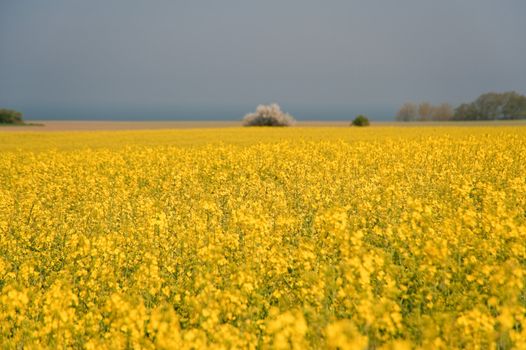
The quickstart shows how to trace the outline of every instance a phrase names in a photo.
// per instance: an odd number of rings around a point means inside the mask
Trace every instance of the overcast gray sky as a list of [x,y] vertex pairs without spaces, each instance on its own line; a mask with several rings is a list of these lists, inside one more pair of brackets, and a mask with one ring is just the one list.
[[526,0],[325,0],[270,0],[262,1],[238,0],[0,0],[0,106],[23,111],[28,119],[227,119],[240,118],[261,103],[276,102],[299,119],[349,119],[357,113],[365,113],[376,119],[391,119],[404,101],[450,102],[454,105],[472,100],[483,92],[515,90],[526,94]]

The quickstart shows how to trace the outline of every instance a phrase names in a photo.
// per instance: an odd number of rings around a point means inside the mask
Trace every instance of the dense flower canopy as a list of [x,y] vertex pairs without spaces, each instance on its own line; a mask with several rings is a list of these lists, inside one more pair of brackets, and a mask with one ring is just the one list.
[[[229,129],[187,131],[115,133],[109,145],[107,133],[20,134],[0,137],[0,217],[0,343],[1,347],[114,349],[119,348],[179,349],[228,348],[266,349],[345,348],[520,348],[526,346],[526,211],[526,129],[522,128],[375,128]],[[209,138],[228,139],[225,135],[237,135],[232,143],[198,143]],[[91,149],[74,143],[89,137]],[[8,148],[11,139],[16,147]]]

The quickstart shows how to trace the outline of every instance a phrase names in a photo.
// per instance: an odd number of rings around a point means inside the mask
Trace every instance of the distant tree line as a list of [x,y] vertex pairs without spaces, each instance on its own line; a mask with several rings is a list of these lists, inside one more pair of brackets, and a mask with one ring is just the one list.
[[514,91],[502,93],[488,93],[480,95],[474,102],[462,104],[453,110],[450,104],[444,103],[435,107],[426,101],[418,105],[410,102],[405,103],[399,110],[396,117],[396,121],[436,121],[459,120],[485,120],[526,119],[526,96],[521,95]]
[[480,96],[474,101],[470,103],[460,105],[455,111],[454,119],[459,120],[484,120],[507,119],[522,119],[526,118],[526,96],[525,96],[512,91],[511,92],[499,93],[487,93]]
[[400,109],[396,117],[396,121],[440,121],[451,120],[454,114],[452,106],[447,103],[443,103],[439,105],[434,106],[427,102],[420,103],[419,105],[410,102],[406,102]]

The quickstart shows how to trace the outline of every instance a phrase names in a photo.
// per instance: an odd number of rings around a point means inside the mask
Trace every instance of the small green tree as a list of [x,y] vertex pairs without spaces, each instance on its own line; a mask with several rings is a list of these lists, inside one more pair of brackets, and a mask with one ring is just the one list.
[[0,109],[0,124],[22,124],[24,123],[22,119],[22,113],[19,112],[14,110],[6,109]]
[[351,125],[354,126],[360,126],[358,127],[369,126],[370,124],[370,123],[367,117],[363,115],[359,115],[352,121]]

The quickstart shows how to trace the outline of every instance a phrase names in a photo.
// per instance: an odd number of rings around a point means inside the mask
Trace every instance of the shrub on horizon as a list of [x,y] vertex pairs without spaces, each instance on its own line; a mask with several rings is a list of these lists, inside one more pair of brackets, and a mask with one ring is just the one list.
[[295,123],[295,119],[289,114],[283,112],[278,104],[274,103],[269,105],[259,105],[254,113],[250,113],[244,116],[243,121],[243,126],[290,126]]
[[6,109],[0,109],[0,124],[24,124],[23,120],[22,119],[22,113],[19,112],[14,110]]
[[354,126],[358,126],[360,127],[365,126],[369,126],[370,124],[370,123],[367,117],[363,115],[359,115],[352,121],[351,125]]

